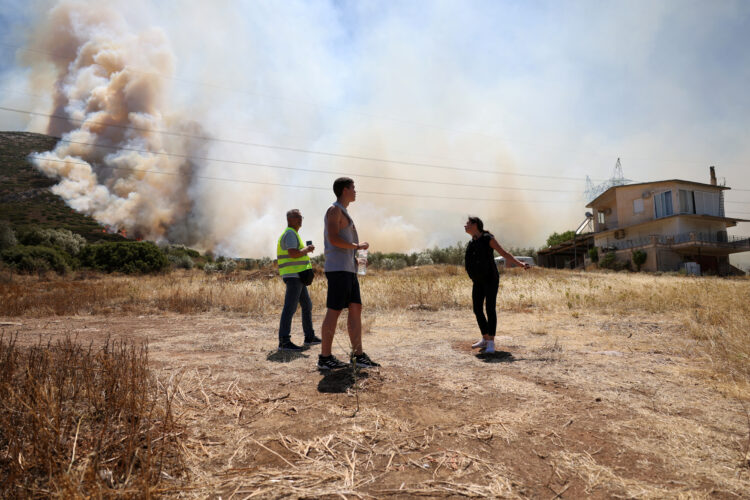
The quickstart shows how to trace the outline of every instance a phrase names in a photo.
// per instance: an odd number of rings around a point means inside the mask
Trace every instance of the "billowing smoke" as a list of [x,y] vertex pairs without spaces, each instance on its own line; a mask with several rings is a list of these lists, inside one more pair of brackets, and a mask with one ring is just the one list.
[[[53,151],[35,154],[33,161],[42,172],[62,179],[52,190],[73,208],[93,216],[96,220],[117,230],[124,229],[129,234],[154,240],[167,240],[193,244],[202,242],[191,231],[193,204],[190,193],[196,166],[189,158],[200,152],[202,141],[185,137],[200,137],[202,132],[199,125],[182,117],[165,114],[165,79],[154,74],[169,74],[174,69],[174,58],[164,32],[154,28],[134,35],[115,12],[100,8],[86,8],[80,3],[62,2],[51,10],[36,42],[37,52],[48,56],[56,71],[53,96],[54,106],[47,133],[62,138]],[[178,132],[169,136],[160,132],[166,130]]]
[[[374,250],[407,251],[466,239],[461,229],[467,214],[480,215],[505,244],[523,244],[534,234],[533,210],[520,215],[525,192],[491,190],[483,186],[514,186],[509,177],[422,167],[417,164],[452,165],[471,169],[513,171],[513,162],[493,137],[455,131],[477,129],[476,123],[501,121],[502,115],[490,104],[499,101],[490,81],[487,88],[473,84],[460,54],[446,52],[450,47],[383,13],[380,20],[366,3],[354,8],[356,15],[378,22],[379,31],[364,30],[355,53],[346,53],[352,35],[345,30],[333,4],[303,2],[256,2],[249,11],[232,12],[232,8],[190,2],[180,3],[179,21],[172,20],[174,4],[139,0],[126,3],[61,0],[44,13],[22,56],[30,69],[29,86],[52,95],[45,108],[36,102],[36,111],[52,115],[43,131],[62,138],[53,151],[35,153],[33,162],[42,171],[61,180],[53,189],[72,207],[133,236],[188,245],[233,256],[269,256],[285,223],[284,212],[299,207],[306,216],[301,235],[322,247],[322,215],[333,200],[332,181],[341,174],[355,178],[360,195],[351,209],[363,238],[369,240]],[[391,177],[446,182],[442,185],[387,180]],[[471,202],[477,198],[519,199],[517,203]],[[448,20],[436,15],[431,30]],[[444,58],[435,63],[429,59],[440,53]],[[398,161],[367,161],[363,157]]]

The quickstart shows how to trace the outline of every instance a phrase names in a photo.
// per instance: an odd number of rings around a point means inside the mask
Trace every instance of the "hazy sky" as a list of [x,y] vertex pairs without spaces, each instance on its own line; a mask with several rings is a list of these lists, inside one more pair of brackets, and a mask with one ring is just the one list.
[[[322,234],[322,213],[333,198],[328,187],[340,171],[355,178],[360,195],[351,212],[374,248],[407,250],[466,239],[462,227],[467,214],[479,215],[505,245],[541,246],[551,232],[576,228],[586,210],[582,194],[586,174],[600,181],[609,177],[619,156],[626,177],[639,182],[676,178],[708,183],[710,164],[733,190],[726,195],[726,215],[750,218],[750,3],[743,1],[445,1],[217,2],[140,0],[107,3],[121,17],[117,28],[133,34],[155,29],[162,31],[174,55],[174,72],[163,74],[168,100],[162,113],[196,121],[215,138],[273,146],[253,147],[219,141],[209,146],[206,157],[330,172],[317,174],[251,165],[203,164],[200,175],[320,188],[314,189],[208,181],[195,188],[195,200],[211,206],[202,216],[215,226],[225,226],[215,237],[225,252],[253,256],[271,253],[287,207],[298,206],[308,215],[301,232],[318,241]],[[52,91],[28,68],[40,54],[27,51],[54,2],[0,1],[0,106],[50,113]],[[45,131],[45,120],[0,110],[0,129]],[[434,184],[357,177],[361,175],[428,180]],[[743,223],[729,234],[750,235],[750,223]]]

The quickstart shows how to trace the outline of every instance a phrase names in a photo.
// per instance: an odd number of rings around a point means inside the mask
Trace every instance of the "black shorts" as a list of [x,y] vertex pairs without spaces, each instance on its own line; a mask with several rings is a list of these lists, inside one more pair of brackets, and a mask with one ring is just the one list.
[[344,271],[337,271],[333,272],[325,272],[328,284],[326,307],[329,309],[340,311],[348,307],[350,303],[361,304],[360,288],[356,273]]

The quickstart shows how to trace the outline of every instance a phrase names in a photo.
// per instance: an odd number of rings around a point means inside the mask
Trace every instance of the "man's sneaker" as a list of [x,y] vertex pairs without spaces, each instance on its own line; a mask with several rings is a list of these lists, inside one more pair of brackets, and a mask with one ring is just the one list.
[[371,360],[367,354],[363,352],[362,354],[357,355],[353,356],[353,361],[357,367],[367,368],[374,367],[380,367],[381,365]]
[[313,336],[304,340],[304,346],[309,346],[318,345],[322,343],[322,340],[318,337],[314,335]]
[[484,339],[480,339],[479,341],[471,345],[473,346],[470,347],[475,348],[483,348],[486,346],[486,342],[488,342]]
[[332,355],[326,357],[319,355],[318,358],[317,368],[320,370],[335,370],[339,369],[348,368],[350,365],[339,360]]
[[303,348],[295,344],[289,340],[280,344],[278,348],[278,351],[303,351]]

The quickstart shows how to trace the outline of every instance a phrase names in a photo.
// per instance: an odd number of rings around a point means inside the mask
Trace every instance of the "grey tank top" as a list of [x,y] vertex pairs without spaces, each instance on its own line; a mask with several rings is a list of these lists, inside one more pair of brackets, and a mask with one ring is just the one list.
[[[324,221],[324,245],[325,263],[324,268],[325,272],[343,271],[356,273],[356,250],[339,248],[330,243],[328,236],[327,217],[327,212]],[[349,223],[339,231],[338,236],[344,240],[351,243],[359,243],[357,231],[352,219],[345,208],[338,202],[334,202],[333,206],[339,207]]]

